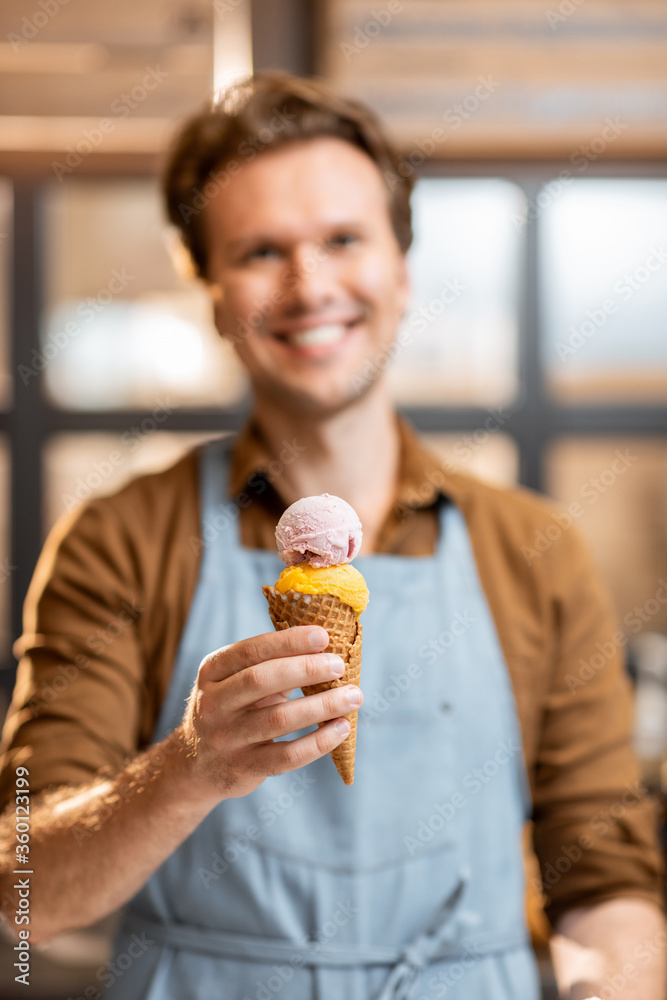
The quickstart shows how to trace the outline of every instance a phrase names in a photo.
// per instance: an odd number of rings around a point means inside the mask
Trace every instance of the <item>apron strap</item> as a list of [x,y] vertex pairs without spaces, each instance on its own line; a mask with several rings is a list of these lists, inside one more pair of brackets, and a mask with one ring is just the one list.
[[241,961],[288,964],[298,956],[306,967],[329,967],[392,966],[389,976],[376,1000],[407,1000],[413,994],[419,972],[432,962],[441,960],[474,962],[489,955],[519,949],[529,944],[525,927],[478,933],[466,939],[451,940],[452,918],[465,888],[467,877],[463,875],[452,892],[422,930],[404,947],[347,944],[343,946],[335,946],[315,941],[299,944],[285,940],[243,935],[175,923],[160,923],[144,918],[137,912],[129,911],[124,915],[121,931],[127,933],[142,933],[155,942],[176,949]]

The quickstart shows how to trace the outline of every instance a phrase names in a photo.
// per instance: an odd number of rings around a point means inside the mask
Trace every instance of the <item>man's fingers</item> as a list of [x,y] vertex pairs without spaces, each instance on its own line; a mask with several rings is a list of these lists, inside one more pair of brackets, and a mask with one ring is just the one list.
[[291,771],[306,765],[330,752],[349,735],[350,727],[345,719],[335,719],[311,733],[292,741],[281,741],[256,747],[253,752],[256,761],[263,774],[274,775]]
[[218,695],[226,713],[251,708],[268,697],[286,690],[340,679],[344,670],[344,663],[341,657],[328,653],[312,653],[270,660],[248,667],[225,680],[224,688],[213,686],[213,693]]
[[279,692],[268,696],[255,704],[252,708],[257,709],[268,707],[272,705],[284,702],[292,692],[293,689]]
[[200,665],[200,675],[204,681],[219,681],[249,667],[267,660],[325,650],[329,640],[327,631],[319,626],[297,626],[279,631],[261,634],[224,647],[209,654]]
[[362,694],[359,688],[353,685],[344,685],[302,698],[297,698],[239,716],[237,734],[242,740],[250,744],[259,744],[294,732],[325,720],[338,718],[358,710],[362,700]]

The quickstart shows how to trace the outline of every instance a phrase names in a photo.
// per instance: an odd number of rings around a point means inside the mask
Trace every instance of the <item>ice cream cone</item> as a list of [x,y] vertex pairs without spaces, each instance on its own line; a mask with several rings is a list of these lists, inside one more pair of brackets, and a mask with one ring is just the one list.
[[[358,617],[366,608],[369,597],[368,588],[361,573],[349,564],[360,550],[362,539],[361,523],[354,509],[340,497],[326,493],[298,500],[285,510],[276,527],[276,542],[280,558],[286,565],[273,586],[263,586],[263,592],[268,601],[270,615],[276,630],[307,624],[323,626],[330,636],[327,651],[340,655],[345,665],[345,673],[340,679],[301,688],[305,696],[349,684],[360,685],[362,630]],[[346,715],[351,727],[347,738],[330,753],[345,784],[353,784],[357,726],[357,710]]]
[[[329,682],[303,687],[302,692],[306,696],[351,683],[356,685],[360,684],[362,627],[354,610],[333,594],[307,594],[294,591],[282,593],[271,586],[263,586],[262,590],[268,602],[270,616],[276,630],[301,625],[318,625],[324,627],[329,635],[329,643],[325,650],[341,656],[346,668],[342,677]],[[346,785],[353,784],[357,726],[357,710],[346,715],[351,727],[348,737],[331,752],[331,756],[341,777]]]

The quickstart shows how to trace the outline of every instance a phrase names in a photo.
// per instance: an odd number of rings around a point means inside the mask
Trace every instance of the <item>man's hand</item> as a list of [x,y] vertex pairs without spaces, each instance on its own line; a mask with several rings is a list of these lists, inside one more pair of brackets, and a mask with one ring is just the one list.
[[[40,874],[31,889],[31,941],[45,941],[55,933],[89,924],[127,902],[222,798],[246,795],[268,776],[300,767],[325,754],[342,742],[350,728],[337,732],[335,721],[298,740],[273,743],[274,738],[324,720],[337,720],[355,708],[345,697],[350,688],[362,695],[352,685],[287,702],[287,696],[296,686],[324,682],[343,674],[343,660],[322,652],[329,640],[325,629],[313,626],[302,626],[251,638],[212,653],[202,662],[183,722],[174,733],[137,756],[118,775],[48,795],[31,810],[31,863]],[[13,840],[8,831],[3,858],[3,836],[0,828],[0,902],[9,916],[17,909],[10,853]]]
[[[299,626],[250,638],[212,652],[201,663],[180,730],[193,749],[191,759],[194,780],[210,792],[215,791],[221,798],[246,796],[261,784],[266,777],[299,768],[328,753],[345,739],[350,729],[349,723],[341,717],[358,708],[362,700],[361,690],[354,685],[345,685],[322,693],[288,701],[287,697],[294,688],[339,679],[345,669],[340,656],[322,652],[329,642],[326,630],[317,626]],[[273,743],[274,739],[326,720],[333,721],[300,739]]]
[[597,1000],[600,995],[618,1000],[665,1000],[666,992],[665,942],[667,933],[663,916],[657,906],[641,898],[617,897],[594,905],[569,911],[560,918],[550,943],[555,973],[560,993],[569,1000]]

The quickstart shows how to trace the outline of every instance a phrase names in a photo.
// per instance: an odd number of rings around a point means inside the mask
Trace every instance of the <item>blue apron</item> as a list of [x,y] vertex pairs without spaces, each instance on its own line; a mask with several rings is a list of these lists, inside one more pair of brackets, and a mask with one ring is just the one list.
[[[354,785],[345,787],[328,755],[297,771],[270,777],[249,796],[222,801],[130,901],[118,934],[107,997],[128,1000],[270,1000],[280,993],[289,1000],[423,1000],[444,996],[460,1000],[538,1000],[539,982],[525,924],[521,834],[529,803],[513,694],[491,615],[480,584],[463,517],[456,507],[444,501],[439,509],[440,531],[436,553],[425,558],[374,554],[354,560],[369,585],[370,601],[365,612],[361,684],[365,698],[359,716]],[[237,507],[228,500],[228,444],[219,441],[203,446],[200,463],[203,553],[198,583],[154,737],[159,742],[179,724],[202,658],[219,647],[272,629],[261,585],[273,582],[283,567],[274,553],[240,546]]]

